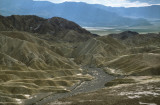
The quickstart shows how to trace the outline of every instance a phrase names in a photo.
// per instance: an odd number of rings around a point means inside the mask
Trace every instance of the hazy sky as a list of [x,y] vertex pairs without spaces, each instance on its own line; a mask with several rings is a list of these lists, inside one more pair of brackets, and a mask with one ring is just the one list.
[[66,1],[73,2],[85,2],[91,4],[100,4],[108,6],[119,7],[138,7],[145,6],[149,6],[153,4],[160,4],[160,0],[35,0],[38,1],[49,1],[55,3],[61,3]]

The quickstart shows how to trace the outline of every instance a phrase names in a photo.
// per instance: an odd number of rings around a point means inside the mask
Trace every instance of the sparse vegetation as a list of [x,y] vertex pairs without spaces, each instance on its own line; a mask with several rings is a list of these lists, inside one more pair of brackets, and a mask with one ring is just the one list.
[[[82,94],[63,99],[57,102],[77,105],[107,105],[116,105],[119,103],[122,105],[130,103],[131,105],[135,105],[145,103],[155,103],[155,105],[159,104],[158,98],[160,97],[159,88],[160,62],[160,34],[140,34],[136,32],[127,31],[119,34],[114,34],[107,36],[102,36],[94,35],[74,23],[61,18],[42,19],[36,16],[15,16],[5,17],[1,16],[0,24],[2,28],[0,30],[0,104],[22,104],[33,101],[33,103],[44,99],[49,95],[59,93],[63,93],[72,91],[71,87],[80,86],[87,81],[95,79],[87,74],[87,68],[91,67],[103,69],[105,72],[115,76],[124,76],[124,78],[118,78],[105,84],[106,88],[95,92]],[[95,71],[92,75],[97,75],[99,74]],[[105,83],[99,83],[101,84],[103,88]],[[36,27],[36,31],[31,29]],[[96,81],[97,83],[102,81]],[[149,98],[151,100],[145,100]],[[97,72],[99,69],[96,69]]]

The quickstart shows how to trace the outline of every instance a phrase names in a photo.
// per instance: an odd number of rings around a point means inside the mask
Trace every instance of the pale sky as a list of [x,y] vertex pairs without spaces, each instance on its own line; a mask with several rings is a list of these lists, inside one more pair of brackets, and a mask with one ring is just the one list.
[[157,0],[157,1],[157,2],[156,1],[156,0],[35,0],[36,1],[49,1],[55,3],[60,3],[68,1],[69,2],[85,2],[91,4],[101,4],[106,6],[119,7],[135,7],[148,6],[152,5],[151,2],[152,1],[154,1],[154,3],[155,5],[155,2],[157,3],[159,3],[159,4],[156,5],[159,5],[160,4],[159,2],[160,2],[160,0]]

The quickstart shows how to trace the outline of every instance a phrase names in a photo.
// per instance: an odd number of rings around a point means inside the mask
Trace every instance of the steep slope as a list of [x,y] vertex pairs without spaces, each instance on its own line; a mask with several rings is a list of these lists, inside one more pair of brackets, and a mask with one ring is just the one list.
[[[44,19],[36,16],[28,15],[24,16],[12,15],[13,16],[6,17],[0,16],[0,31],[11,31],[16,30],[21,31],[25,31],[33,33],[43,34],[44,38],[45,37],[50,37],[47,39],[54,40],[61,40],[70,42],[77,41],[84,41],[90,39],[88,38],[96,37],[96,35],[92,35],[91,33],[80,27],[80,26],[73,22],[63,19],[64,18],[55,17],[48,19]],[[44,36],[45,33],[46,36]],[[46,35],[47,34],[49,35]]]
[[[0,36],[1,38],[1,52],[7,54],[24,63],[28,65],[29,66],[31,66],[32,64],[33,68],[39,69],[35,67],[37,63],[37,67],[40,67],[40,69],[45,69],[45,67],[49,69],[46,65],[48,64],[48,66],[51,65],[49,66],[55,65],[60,67],[60,64],[62,68],[64,63],[65,62],[66,62],[65,58],[60,58],[61,57],[57,54],[46,48],[32,43],[28,43],[27,41],[24,41],[17,39],[10,38],[2,35]],[[62,61],[59,60],[59,58],[61,59]],[[64,66],[66,65],[67,67],[67,64],[64,65]]]
[[1,66],[0,70],[10,70],[8,69],[14,70],[18,70],[27,69],[27,67],[24,63],[20,62],[17,60],[3,53],[0,53],[0,66],[1,64],[0,68]]
[[[51,102],[49,105],[57,104],[80,105],[118,105],[116,104],[125,105],[123,104],[130,105],[140,105],[144,104],[149,105],[153,104],[154,105],[159,105],[160,91],[159,87],[160,79],[159,74],[160,76],[160,39],[159,34],[139,34],[136,32],[127,31],[119,34],[113,34],[109,36],[105,36],[88,40],[85,44],[81,44],[76,50],[75,54],[79,54],[74,58],[80,63],[88,66],[97,65],[108,73],[115,75],[124,75],[120,78],[118,78],[105,84],[106,88],[97,91],[79,94],[74,96],[68,97]],[[92,55],[92,59],[88,58]]]
[[106,36],[102,37],[100,37],[91,39],[86,42],[79,45],[73,52],[73,57],[74,57],[76,62],[84,65],[91,66],[96,67],[94,66],[99,66],[106,62],[107,61],[108,61],[122,54],[125,49],[126,49],[126,47],[118,41],[114,40],[113,38]]
[[82,65],[93,67],[99,67],[103,68],[106,72],[113,74],[120,75],[159,75],[160,71],[159,70],[160,65],[159,63],[160,55],[159,57],[160,47],[160,35],[151,33],[152,34],[140,34],[136,32],[128,31],[117,34],[112,34],[108,36],[104,36],[91,39],[84,43],[79,44],[74,50],[72,56],[73,57],[75,62]]
[[[16,2],[14,2],[11,0],[7,1],[5,0],[1,0],[0,6],[0,10],[1,10],[3,14],[1,14],[7,16],[15,14],[20,15],[35,15],[46,18],[50,18],[54,16],[62,17],[75,22],[83,26],[93,26],[91,27],[100,26],[123,26],[137,26],[150,25],[150,24],[147,20],[143,19],[133,19],[124,17],[112,12],[104,10],[104,9],[97,8],[96,6],[89,4],[88,4],[81,2],[66,2],[58,4],[50,3],[52,2],[43,1],[21,0],[16,0]],[[86,15],[87,13],[87,17]]]
[[83,73],[82,72],[82,71],[78,65],[77,65],[72,61],[58,54],[57,50],[53,49],[54,45],[44,40],[38,38],[31,34],[26,32],[12,31],[8,32],[4,31],[0,33],[0,104],[4,104],[8,105],[13,104],[22,104],[22,103],[25,99],[29,99],[31,98],[38,93],[48,93],[52,94],[62,92],[68,92],[67,87],[72,86],[76,83],[77,83],[81,80],[87,80],[91,78],[90,76],[86,75],[78,75]]
[[160,54],[148,53],[143,53],[145,54],[141,53],[143,54],[137,54],[122,56],[118,58],[108,62],[104,65],[106,66],[105,69],[108,73],[123,75],[139,75],[144,76],[149,75],[153,76],[151,75],[160,75]]
[[[82,70],[80,66],[95,67],[100,67],[105,70],[109,73],[121,75],[129,75],[152,76],[160,74],[160,64],[159,66],[160,58],[160,40],[159,34],[148,34],[144,35],[129,31],[118,34],[114,34],[109,36],[102,36],[96,37],[96,35],[93,35],[76,24],[71,22],[64,19],[58,18],[45,19],[34,16],[15,16],[5,17],[1,16],[0,19],[0,87],[0,104],[4,104],[8,105],[13,104],[23,104],[23,100],[27,103],[33,103],[30,101],[39,101],[32,97],[36,97],[40,100],[42,95],[44,97],[49,95],[63,92],[67,92],[80,85],[84,80],[88,80],[92,79],[89,75],[85,75],[86,70]],[[76,84],[73,88],[68,88],[72,86]]]
[[160,55],[159,57],[160,43],[160,35],[158,34],[151,33],[147,34],[139,34],[135,32],[128,31],[118,34],[113,34],[109,35],[122,43],[127,46],[126,52],[124,55],[119,57],[104,64],[104,69],[108,72],[113,74],[128,75],[159,75],[160,71],[159,69],[160,65],[159,63]]

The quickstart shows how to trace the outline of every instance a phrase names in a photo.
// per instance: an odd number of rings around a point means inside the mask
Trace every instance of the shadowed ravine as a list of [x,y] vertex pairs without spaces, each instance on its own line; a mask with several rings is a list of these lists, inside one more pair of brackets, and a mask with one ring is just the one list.
[[51,95],[45,96],[43,97],[41,93],[41,96],[37,96],[37,97],[41,97],[40,100],[35,99],[37,100],[37,102],[31,103],[30,103],[29,100],[24,104],[28,105],[28,104],[32,105],[30,104],[34,105],[44,105],[51,102],[55,101],[59,99],[69,97],[77,94],[89,92],[95,91],[99,89],[106,87],[104,86],[106,82],[108,82],[114,79],[115,79],[115,77],[105,73],[102,69],[98,68],[87,68],[86,71],[87,69],[87,73],[91,75],[91,77],[92,75],[94,79],[90,80],[92,81],[87,81],[81,82],[70,88],[72,90],[69,92],[65,93],[53,94],[55,95],[49,94]]

